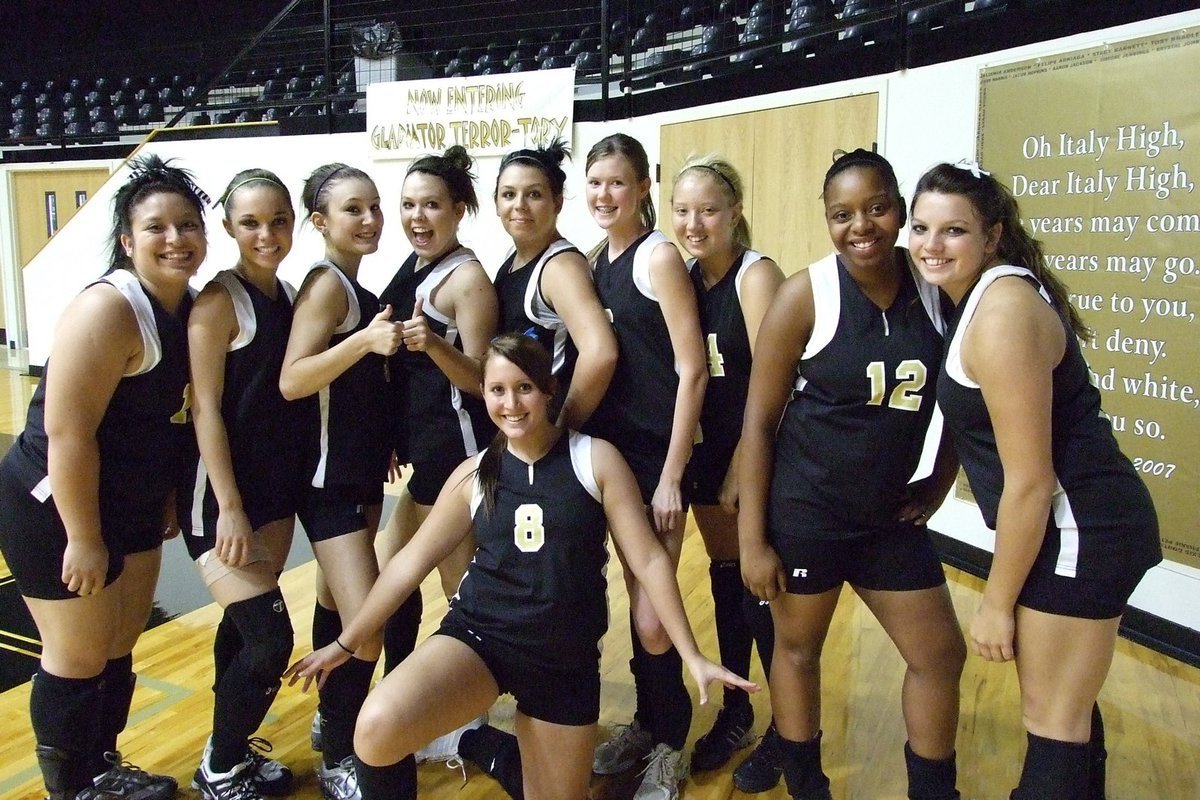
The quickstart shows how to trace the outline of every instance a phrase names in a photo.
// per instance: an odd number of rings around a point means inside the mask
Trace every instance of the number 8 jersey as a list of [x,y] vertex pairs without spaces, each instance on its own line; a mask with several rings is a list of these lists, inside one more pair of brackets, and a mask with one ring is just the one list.
[[477,477],[471,503],[477,549],[453,599],[450,614],[459,616],[477,635],[511,646],[532,662],[553,669],[596,668],[600,641],[607,629],[608,617],[606,594],[607,522],[592,468],[591,437],[566,431],[543,457],[529,465],[504,448],[495,493],[495,507],[488,513]]
[[831,539],[852,538],[894,523],[908,482],[918,464],[936,400],[935,387],[942,352],[944,324],[937,290],[924,282],[901,248],[894,251],[901,284],[890,307],[881,310],[862,290],[834,253],[809,267],[815,314],[812,332],[797,367],[798,377],[778,430],[768,513],[768,528],[775,534]]

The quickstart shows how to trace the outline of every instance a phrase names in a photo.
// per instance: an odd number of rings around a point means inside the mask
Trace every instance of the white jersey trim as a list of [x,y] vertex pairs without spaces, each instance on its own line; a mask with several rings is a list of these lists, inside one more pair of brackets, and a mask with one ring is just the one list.
[[333,262],[323,259],[310,267],[305,280],[314,272],[319,269],[331,269],[337,276],[342,284],[346,294],[348,306],[346,318],[333,329],[332,334],[341,334],[353,331],[360,321],[362,312],[359,306],[357,294],[351,281]]
[[479,475],[479,471],[484,453],[481,452],[473,457],[475,461],[475,470],[472,485],[471,497],[469,507],[470,516],[472,520],[483,502],[483,493]]
[[219,272],[211,281],[224,287],[229,295],[234,308],[235,317],[238,325],[238,334],[228,346],[228,351],[232,352],[248,345],[253,339],[256,333],[256,319],[251,298],[240,280],[233,269]]
[[574,472],[580,483],[596,501],[602,503],[602,496],[595,477],[594,466],[592,458],[592,437],[573,431],[568,431],[569,440],[568,441],[569,451]]
[[639,244],[634,255],[632,270],[633,282],[641,294],[656,303],[660,302],[658,297],[652,286],[650,272],[650,263],[653,252],[660,244],[671,244],[664,233],[655,229]]
[[[420,282],[415,291],[415,298],[422,301],[424,314],[436,320],[452,329],[457,330],[453,320],[439,311],[432,302],[431,298],[450,276],[456,268],[469,261],[478,261],[476,254],[469,248],[459,247],[436,264]],[[428,265],[418,265],[417,272],[425,269]],[[453,343],[449,329],[446,337]]]
[[[961,362],[961,351],[964,335],[986,289],[997,279],[1009,276],[1036,277],[1032,271],[1024,267],[1009,265],[999,265],[985,271],[965,301],[955,333],[948,346],[945,366],[947,374],[958,384],[977,390],[980,386],[967,376]],[[1039,292],[1049,304],[1051,299],[1039,282]]]
[[143,357],[140,364],[132,370],[123,374],[128,377],[144,374],[152,369],[161,361],[162,355],[161,344],[151,302],[135,273],[125,269],[117,269],[99,279],[115,288],[124,296],[134,312],[142,344]]

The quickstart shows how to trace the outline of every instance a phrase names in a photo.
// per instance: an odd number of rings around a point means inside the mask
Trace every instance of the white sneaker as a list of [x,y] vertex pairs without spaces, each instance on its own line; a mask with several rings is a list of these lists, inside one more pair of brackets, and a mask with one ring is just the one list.
[[[251,770],[246,777],[252,781],[258,794],[274,797],[289,795],[294,787],[294,777],[290,768],[267,755],[274,749],[269,741],[261,737],[252,737],[247,744],[246,762]],[[191,788],[198,791],[202,788],[201,772],[210,762],[212,746],[212,739],[210,734],[202,753],[201,764],[194,773]]]
[[466,731],[476,729],[487,723],[489,717],[485,714],[470,721],[461,727],[434,739],[415,753],[415,757],[418,764],[428,761],[450,761],[457,758],[459,742]]
[[657,744],[647,758],[647,766],[643,773],[643,780],[634,796],[634,800],[678,800],[680,784],[688,777],[688,768],[684,761],[682,751],[675,750],[665,743]]
[[214,773],[210,771],[208,752],[195,774],[192,787],[198,789],[203,800],[263,800],[262,795],[255,789],[251,776],[251,766],[248,761],[240,763],[227,773]]
[[629,725],[620,724],[616,725],[609,740],[597,746],[594,751],[593,772],[599,775],[609,775],[621,773],[631,768],[651,751],[653,743],[651,734],[647,730],[643,730],[635,719]]
[[319,753],[322,752],[323,739],[322,722],[320,711],[319,710],[314,713],[310,729],[310,745],[312,750]]
[[333,767],[326,767],[323,760],[319,761],[316,772],[322,794],[326,800],[361,800],[361,794],[359,790],[356,772],[353,761],[353,756],[348,756]]

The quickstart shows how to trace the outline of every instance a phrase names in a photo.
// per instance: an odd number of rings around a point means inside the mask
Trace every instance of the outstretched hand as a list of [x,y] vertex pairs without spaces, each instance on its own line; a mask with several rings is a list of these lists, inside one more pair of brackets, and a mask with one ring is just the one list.
[[708,686],[715,681],[720,683],[729,688],[740,689],[749,693],[758,692],[760,688],[757,684],[741,677],[724,667],[711,661],[704,656],[700,655],[687,664],[688,669],[697,684],[699,690],[700,704],[706,704],[708,699]]
[[282,678],[288,679],[288,685],[293,686],[303,677],[302,691],[307,692],[314,680],[320,690],[331,671],[349,660],[351,655],[336,641],[321,649],[309,654],[293,664],[283,673]]

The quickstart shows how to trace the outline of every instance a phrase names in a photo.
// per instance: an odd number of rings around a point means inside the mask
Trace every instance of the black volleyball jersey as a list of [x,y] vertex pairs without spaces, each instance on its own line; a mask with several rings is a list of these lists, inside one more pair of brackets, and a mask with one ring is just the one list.
[[895,267],[901,275],[896,296],[888,309],[880,309],[860,288],[835,253],[809,267],[815,311],[813,329],[798,366],[798,377],[777,433],[769,509],[769,526],[774,533],[819,538],[851,538],[894,523],[907,485],[919,461],[936,400],[934,391],[944,326],[937,292],[920,277],[904,249],[895,249]]
[[[1093,384],[1080,345],[1063,311],[1056,309],[1065,328],[1065,355],[1052,372],[1052,460],[1057,481],[1042,552],[1055,560],[1055,574],[1066,577],[1098,577],[1127,574],[1148,568],[1162,560],[1156,515],[1148,490],[1116,442],[1109,419],[1101,410],[1100,393]],[[986,270],[951,318],[947,335],[946,354],[936,395],[986,526],[994,530],[1003,486],[1003,469],[997,449],[994,429],[978,384],[966,376],[961,363],[962,338],[986,289],[998,278],[1017,275],[1030,282],[1048,303],[1054,304],[1028,268],[1003,265]]]
[[[403,345],[389,360],[392,383],[392,445],[401,463],[417,462],[454,454],[456,458],[474,455],[486,444],[492,428],[481,400],[460,391],[425,352],[409,352]],[[394,322],[411,319],[418,296],[422,299],[423,313],[430,330],[462,352],[462,344],[455,321],[439,312],[430,299],[458,267],[467,262],[478,260],[471,249],[460,247],[432,262],[422,263],[415,252],[409,256],[381,294],[380,303],[392,306]]]
[[[185,293],[176,315],[168,313],[130,270],[116,269],[97,281],[110,284],[120,291],[134,312],[142,340],[142,362],[119,380],[96,432],[100,463],[99,502],[102,529],[118,532],[131,520],[142,524],[147,517],[160,518],[171,490],[190,488],[188,473],[196,464],[196,448],[190,413],[191,404],[186,326],[193,300],[190,292]],[[54,372],[48,370],[35,391],[28,410],[26,425],[5,460],[31,494],[42,502],[53,495],[47,468],[48,442],[44,419],[46,387]]]
[[546,264],[555,256],[565,252],[580,253],[567,239],[558,239],[523,267],[514,271],[515,252],[506,259],[497,272],[494,282],[500,307],[500,331],[504,333],[523,333],[536,339],[551,357],[552,372],[559,380],[560,391],[566,392],[577,357],[577,351],[563,320],[549,305],[542,294],[541,281]]
[[[376,484],[386,481],[391,451],[388,440],[386,360],[382,355],[370,351],[318,392],[319,418],[316,468],[312,471],[311,486],[319,488]],[[334,330],[329,343],[331,348],[368,326],[380,308],[378,298],[330,261],[322,260],[311,266],[308,276],[321,269],[331,269],[338,277],[346,293],[348,308],[347,316]]]
[[660,305],[650,281],[650,261],[653,249],[669,240],[659,230],[647,233],[610,262],[606,250],[600,254],[593,271],[598,298],[612,322],[619,349],[617,364],[605,396],[585,427],[588,432],[612,442],[622,451],[666,451],[670,443],[678,385],[678,376],[672,343]]
[[[276,295],[273,300],[231,268],[218,273],[212,280],[224,288],[231,300],[238,326],[237,336],[229,343],[226,356],[221,407],[236,484],[243,494],[295,499],[307,476],[296,465],[311,462],[312,453],[305,454],[303,447],[315,445],[318,422],[318,402],[316,396],[287,401],[280,392],[279,381],[293,319],[294,288],[276,278]],[[206,489],[206,496],[212,496],[210,484]]]
[[476,631],[517,648],[534,664],[553,670],[596,667],[600,641],[608,626],[605,570],[608,558],[606,543],[607,522],[593,470],[591,437],[568,430],[537,463],[528,464],[506,450],[502,454],[493,512],[487,513],[477,476],[471,502],[476,550],[451,604],[454,612],[462,614]]
[[751,369],[751,348],[741,301],[742,283],[749,267],[765,257],[752,250],[746,250],[735,262],[723,277],[713,287],[704,287],[702,271],[693,259],[687,263],[699,300],[699,308],[709,376],[700,417],[700,429],[697,446],[720,452],[726,469],[740,438]]

